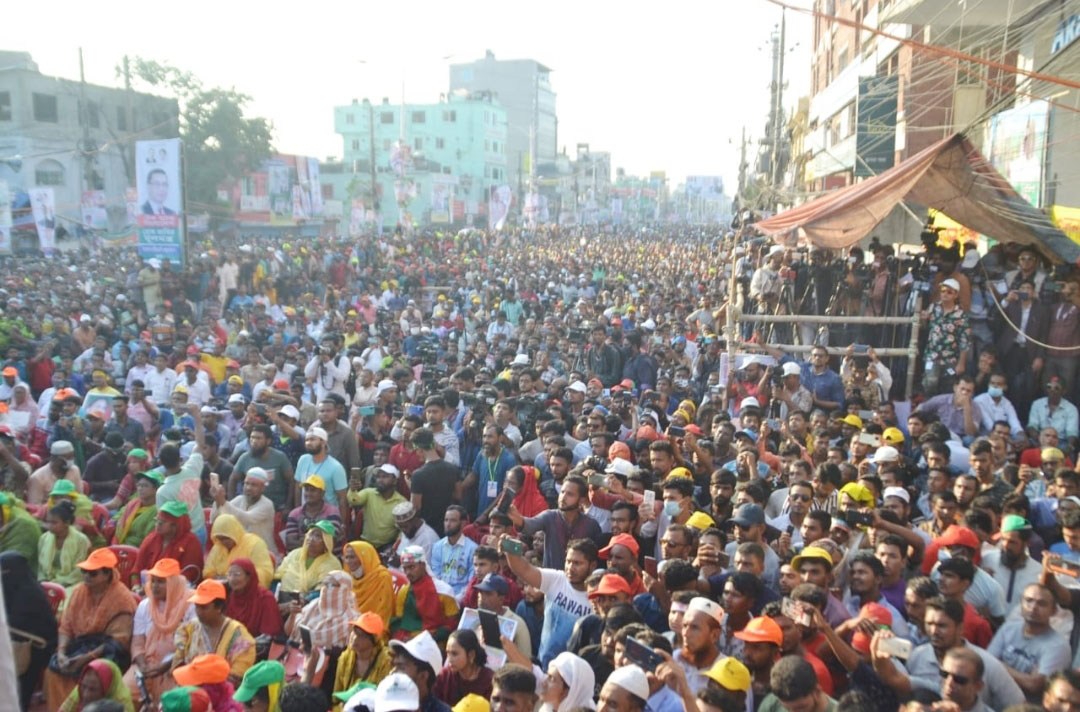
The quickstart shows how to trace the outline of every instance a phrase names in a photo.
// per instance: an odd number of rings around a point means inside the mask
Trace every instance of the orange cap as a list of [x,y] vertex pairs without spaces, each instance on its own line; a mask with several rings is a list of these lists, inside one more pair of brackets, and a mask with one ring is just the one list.
[[630,586],[620,574],[605,574],[601,579],[597,588],[589,597],[591,598],[603,595],[611,596],[620,593],[624,593],[628,595],[633,595]]
[[225,682],[230,673],[230,664],[224,657],[214,654],[203,654],[195,657],[189,664],[176,668],[172,674],[178,684],[184,686],[197,686],[205,684],[217,684]]
[[15,377],[19,374],[16,368],[10,366],[6,367],[2,370],[2,375],[6,377],[8,376]]
[[376,637],[380,637],[385,630],[385,624],[382,618],[378,614],[369,611],[364,613],[357,619],[352,621],[351,625],[360,629]]
[[194,594],[189,597],[187,601],[201,605],[210,603],[215,600],[227,600],[227,594],[224,585],[220,582],[212,579],[208,579],[201,582],[196,589]]
[[111,550],[107,548],[101,548],[92,552],[84,561],[77,564],[78,567],[87,571],[94,571],[104,569],[115,569],[118,565],[118,560],[115,553]]
[[762,616],[751,619],[743,629],[735,633],[735,637],[746,642],[766,642],[773,643],[780,647],[783,641],[783,634],[778,624],[771,618]]
[[157,561],[152,568],[147,571],[148,574],[159,578],[167,578],[173,576],[181,575],[181,569],[179,563],[176,559],[166,557]]

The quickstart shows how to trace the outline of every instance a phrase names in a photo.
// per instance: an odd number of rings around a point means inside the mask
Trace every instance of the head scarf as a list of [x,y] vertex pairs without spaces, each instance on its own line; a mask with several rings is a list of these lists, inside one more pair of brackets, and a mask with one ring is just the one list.
[[[80,684],[86,675],[93,673],[98,677],[104,692],[104,699],[120,702],[126,712],[136,712],[130,693],[122,678],[123,674],[115,663],[103,658],[93,660],[86,664],[81,673],[79,679]],[[76,685],[60,707],[58,712],[80,712],[85,708],[80,698],[80,686]]]
[[0,585],[2,589],[7,620],[14,623],[20,629],[48,640],[55,640],[57,635],[57,624],[47,597],[32,570],[29,561],[23,554],[13,550],[0,553]]
[[238,621],[244,625],[253,636],[257,636],[262,615],[259,600],[267,590],[260,584],[256,569],[252,561],[246,558],[238,558],[230,562],[229,566],[236,566],[245,572],[249,578],[249,584],[241,591],[231,590],[228,600],[225,615]]
[[308,603],[301,612],[297,622],[295,637],[299,640],[299,627],[303,625],[310,629],[313,646],[326,648],[343,647],[347,644],[351,622],[360,616],[352,590],[353,577],[343,571],[333,571],[327,574],[323,582],[319,598]]
[[[333,555],[333,537],[320,527],[315,526],[306,533],[302,545],[288,554],[282,562],[277,571],[280,581],[280,591],[305,593],[315,590],[331,571],[341,571],[341,564]],[[309,544],[308,539],[311,531],[317,531],[322,539],[326,551],[308,563],[309,556],[308,552]]]
[[516,494],[513,501],[515,507],[524,517],[533,517],[548,509],[548,503],[538,489],[538,472],[534,466],[524,465],[523,470],[523,485],[521,491]]
[[594,672],[587,662],[578,656],[568,652],[562,652],[551,661],[548,666],[549,674],[552,670],[556,670],[568,688],[567,695],[554,710],[546,702],[542,708],[542,712],[564,712],[581,707],[591,710],[595,710],[595,704],[593,700],[595,681]]
[[187,579],[182,575],[169,576],[166,580],[166,594],[163,607],[159,607],[160,601],[154,597],[152,586],[148,583],[146,591],[149,599],[148,608],[152,624],[147,630],[145,644],[146,650],[155,650],[165,640],[172,641],[175,632],[183,620],[185,614],[191,604],[187,600],[189,595]]
[[370,543],[362,541],[354,541],[347,544],[360,561],[362,568],[362,576],[358,579],[350,573],[352,580],[352,588],[356,601],[357,610],[361,612],[373,611],[388,622],[393,615],[394,592],[392,575],[382,563],[375,549]]
[[[206,559],[205,570],[207,575],[224,577],[230,565],[240,558],[249,559],[255,564],[259,581],[264,586],[268,586],[273,578],[273,567],[264,541],[257,535],[246,532],[235,516],[228,514],[219,514],[214,521],[211,532],[213,545]],[[216,538],[225,537],[231,539],[236,545],[228,551]]]

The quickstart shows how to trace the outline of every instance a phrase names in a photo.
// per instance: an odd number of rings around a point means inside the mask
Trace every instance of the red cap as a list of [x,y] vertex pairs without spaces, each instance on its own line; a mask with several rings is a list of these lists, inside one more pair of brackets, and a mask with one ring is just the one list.
[[274,390],[289,390],[289,384],[286,380],[280,379],[274,381],[272,385]]
[[640,547],[637,541],[632,535],[623,533],[613,536],[610,540],[607,546],[599,550],[599,557],[602,559],[607,559],[613,547],[619,545],[626,547],[631,551],[636,559],[639,555],[640,551]]
[[696,436],[701,436],[703,433],[702,429],[696,424],[691,424],[684,427],[685,432],[694,434]]
[[596,590],[589,594],[589,598],[592,598],[603,595],[614,595],[618,593],[624,593],[629,596],[633,594],[628,582],[620,574],[605,574],[602,578]]
[[645,425],[647,426],[640,426],[636,433],[636,437],[639,439],[654,440],[659,440],[661,437],[654,427]]
[[196,345],[192,345],[187,348],[186,353],[190,355],[198,354],[199,350],[197,346]]
[[[891,612],[879,603],[867,603],[860,609],[858,617],[872,620],[879,626],[891,627],[893,622]],[[851,645],[856,651],[868,653],[870,648],[870,637],[862,632],[857,630],[852,637]]]
[[621,381],[619,385],[628,390],[632,390],[634,387],[634,382],[630,379],[625,379]]
[[631,460],[631,453],[629,447],[625,442],[615,440],[609,448],[608,453],[608,461],[610,462],[616,458],[620,458],[629,461]]

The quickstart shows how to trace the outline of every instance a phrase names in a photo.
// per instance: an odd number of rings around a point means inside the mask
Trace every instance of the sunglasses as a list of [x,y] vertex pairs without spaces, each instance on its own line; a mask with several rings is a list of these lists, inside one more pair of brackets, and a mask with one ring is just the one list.
[[970,677],[955,674],[940,668],[939,672],[940,678],[943,680],[947,679],[951,677],[958,685],[967,685],[972,681]]

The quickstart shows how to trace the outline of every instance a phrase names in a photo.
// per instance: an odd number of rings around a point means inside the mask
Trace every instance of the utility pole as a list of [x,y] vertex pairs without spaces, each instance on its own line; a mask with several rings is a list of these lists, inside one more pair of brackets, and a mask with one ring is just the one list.
[[374,123],[374,111],[373,104],[367,100],[368,105],[369,123],[369,162],[371,186],[371,202],[370,207],[374,215],[377,211],[377,188],[376,165]]
[[742,136],[740,156],[737,195],[741,202],[745,195],[746,183],[746,168],[747,170],[746,154],[747,146],[746,131],[745,125],[742,130]]
[[94,189],[92,177],[93,167],[93,160],[91,152],[91,142],[89,130],[89,123],[90,113],[86,96],[86,86],[82,48],[78,48],[80,80],[80,115],[83,131],[81,150],[83,161],[83,176],[84,190],[89,191]]
[[782,183],[782,167],[783,117],[784,61],[786,51],[786,10],[783,10],[781,20],[779,34],[773,33],[773,73],[771,119],[772,136],[771,140],[770,185],[774,188],[779,188]]

